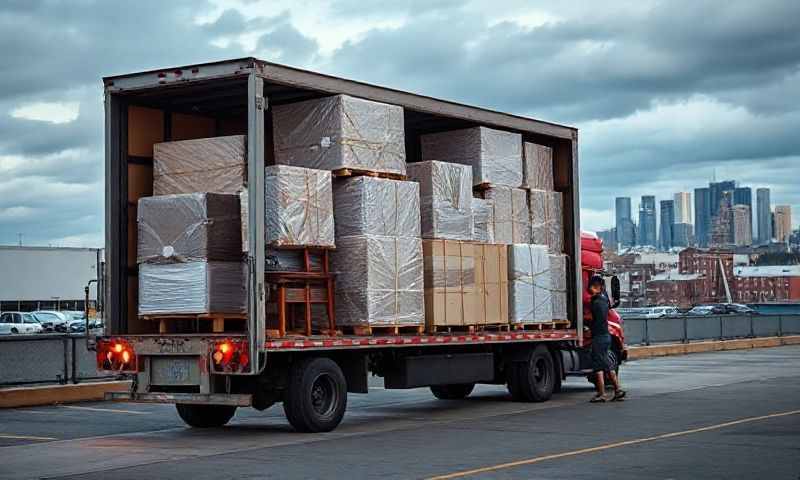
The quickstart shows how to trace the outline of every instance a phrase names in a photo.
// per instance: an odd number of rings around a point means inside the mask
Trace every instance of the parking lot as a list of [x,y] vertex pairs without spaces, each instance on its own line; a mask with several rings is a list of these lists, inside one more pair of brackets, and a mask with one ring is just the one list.
[[561,394],[542,404],[512,403],[503,387],[481,386],[467,401],[436,401],[426,388],[405,391],[385,390],[375,381],[369,395],[351,395],[347,417],[334,433],[307,435],[292,433],[278,405],[264,412],[241,410],[227,428],[194,431],[183,426],[172,406],[98,402],[0,411],[0,478],[193,478],[307,478],[366,477],[413,478],[478,476],[488,478],[632,478],[749,478],[796,478],[800,471],[800,346],[789,346],[769,349],[712,353],[635,361],[623,366],[623,379],[631,395],[627,403],[588,405],[591,389],[584,379],[570,379]]

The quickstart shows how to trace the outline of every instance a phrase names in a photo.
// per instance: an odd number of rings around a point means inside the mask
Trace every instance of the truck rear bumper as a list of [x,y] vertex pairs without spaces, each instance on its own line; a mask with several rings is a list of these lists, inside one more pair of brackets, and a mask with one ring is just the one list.
[[110,401],[132,402],[145,403],[170,403],[193,404],[225,405],[232,406],[252,406],[252,395],[248,394],[208,394],[186,393],[140,393],[120,392],[105,392],[105,400]]

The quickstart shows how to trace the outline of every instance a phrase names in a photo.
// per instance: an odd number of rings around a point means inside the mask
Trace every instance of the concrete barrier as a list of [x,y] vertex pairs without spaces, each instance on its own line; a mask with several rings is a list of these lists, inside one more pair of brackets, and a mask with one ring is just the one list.
[[11,408],[70,403],[86,401],[96,401],[103,400],[105,392],[130,390],[130,381],[115,381],[113,382],[95,382],[78,384],[7,388],[0,389],[0,408]]
[[800,345],[800,334],[791,336],[719,340],[684,343],[628,347],[628,359],[633,360],[665,356],[669,356],[716,351],[734,350],[775,347],[786,345]]

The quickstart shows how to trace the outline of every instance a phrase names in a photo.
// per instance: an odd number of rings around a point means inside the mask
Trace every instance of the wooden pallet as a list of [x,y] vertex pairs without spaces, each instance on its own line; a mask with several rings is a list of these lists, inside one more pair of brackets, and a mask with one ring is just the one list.
[[416,334],[419,335],[425,333],[425,325],[401,325],[399,326],[338,326],[344,334],[360,336],[387,335]]
[[344,168],[331,171],[333,176],[338,178],[341,177],[366,176],[377,178],[381,178],[395,180],[406,180],[407,176],[402,174],[385,172],[379,172],[357,169]]
[[511,330],[534,330],[538,331],[543,330],[553,330],[557,329],[566,328],[569,326],[569,321],[554,321],[550,322],[526,323],[511,324]]
[[246,327],[247,315],[239,313],[207,313],[203,314],[184,314],[152,315],[139,317],[147,321],[159,321],[159,333],[197,333],[201,331],[201,326],[205,327],[210,323],[212,333],[223,333],[227,331],[246,331]]
[[428,333],[474,333],[481,327],[474,325],[431,325],[426,328]]
[[497,324],[492,324],[480,325],[479,328],[480,331],[488,331],[503,332],[507,332],[511,330],[511,324],[507,323],[499,323]]

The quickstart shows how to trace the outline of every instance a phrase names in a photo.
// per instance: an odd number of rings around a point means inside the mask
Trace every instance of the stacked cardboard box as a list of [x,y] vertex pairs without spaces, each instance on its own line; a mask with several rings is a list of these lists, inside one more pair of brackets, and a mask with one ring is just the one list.
[[415,326],[424,324],[423,273],[422,245],[420,235],[419,183],[367,177],[354,177],[339,181],[334,187],[334,205],[337,249],[331,255],[333,272],[337,275],[336,294],[336,318],[338,326]]
[[551,297],[552,283],[550,268],[550,260],[546,247],[542,245],[516,244],[509,247],[509,254],[508,273],[511,284],[509,289],[510,293],[509,307],[510,311],[510,321],[514,324],[539,323],[552,321],[552,301]]
[[523,184],[525,188],[554,191],[552,148],[528,142],[525,142],[523,146]]
[[279,165],[266,167],[265,178],[265,221],[266,241],[268,245],[278,247],[297,246],[334,247],[334,224],[331,175],[329,171]]
[[473,235],[472,188],[472,171],[470,166],[436,161],[423,161],[423,162],[408,164],[407,169],[410,180],[419,182],[420,186],[421,224],[423,238],[463,240],[472,240]]
[[527,194],[525,190],[501,186],[486,189],[483,193],[485,199],[492,200],[494,227],[493,239],[495,243],[505,244],[524,243],[530,243],[530,218],[528,207]]
[[236,313],[241,314],[247,312],[246,283],[246,264],[242,262],[221,262],[200,260],[195,262],[160,264],[143,263],[139,267],[139,315],[199,314],[218,313]]
[[522,146],[521,135],[482,127],[475,127],[458,130],[424,135],[420,136],[422,159],[458,163],[473,166],[473,181],[475,185],[486,184],[520,187],[523,181],[522,168]]
[[553,320],[568,320],[567,303],[567,256],[560,254],[552,254],[548,256],[550,261],[551,283],[552,315]]
[[403,111],[401,107],[365,100],[344,95],[335,96],[276,106],[272,109],[275,163],[326,170],[349,169],[398,174],[406,174]]
[[508,322],[508,283],[506,271],[507,265],[506,247],[501,245],[488,245],[448,240],[423,240],[423,251],[425,270],[425,311],[426,325],[429,331],[436,331],[438,327],[477,326],[491,324],[502,324]]
[[563,253],[563,198],[560,192],[541,190],[529,190],[531,238],[533,243],[547,245],[551,253]]
[[495,230],[494,215],[494,201],[476,198],[472,198],[473,221],[473,239],[478,242],[491,244],[496,243],[494,235]]

